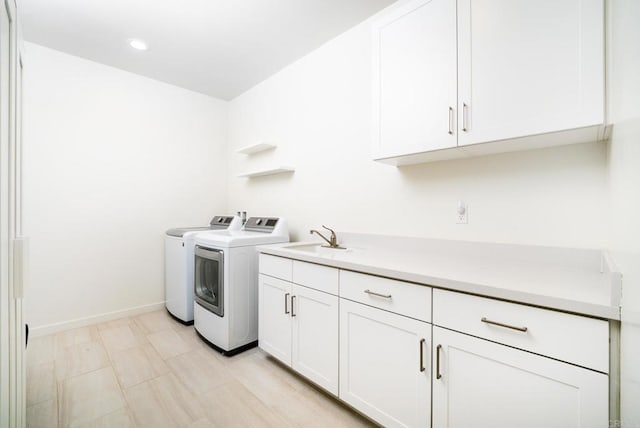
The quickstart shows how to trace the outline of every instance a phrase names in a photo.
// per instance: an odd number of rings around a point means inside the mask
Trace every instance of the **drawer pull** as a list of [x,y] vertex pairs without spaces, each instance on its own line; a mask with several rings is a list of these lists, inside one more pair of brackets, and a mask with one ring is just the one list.
[[442,344],[438,344],[436,348],[436,377],[437,379],[441,379],[442,378],[442,374],[440,372],[440,352],[442,348]]
[[371,295],[388,299],[392,299],[392,295],[390,294],[384,295],[386,294],[382,294],[375,292],[369,290],[369,289],[365,289],[364,292],[370,295]]
[[291,313],[290,312],[288,308],[288,298],[290,294],[291,293],[285,293],[284,298],[284,305],[285,309],[284,313],[287,314]]
[[424,363],[424,346],[426,342],[426,339],[422,338],[419,342],[419,356],[420,354],[419,361],[419,371],[423,373],[426,369]]
[[525,327],[519,327],[506,324],[490,320],[489,321],[486,317],[482,317],[480,321],[489,324],[507,328],[523,332],[527,332],[529,328]]
[[462,129],[464,132],[468,132],[469,129],[468,124],[468,105],[465,103],[463,103],[463,125]]

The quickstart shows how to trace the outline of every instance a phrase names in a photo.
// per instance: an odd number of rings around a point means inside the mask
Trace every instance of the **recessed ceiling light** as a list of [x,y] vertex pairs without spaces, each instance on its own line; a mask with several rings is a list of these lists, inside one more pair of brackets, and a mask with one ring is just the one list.
[[143,41],[139,39],[129,39],[129,45],[134,49],[143,51],[148,49],[148,48],[147,44]]

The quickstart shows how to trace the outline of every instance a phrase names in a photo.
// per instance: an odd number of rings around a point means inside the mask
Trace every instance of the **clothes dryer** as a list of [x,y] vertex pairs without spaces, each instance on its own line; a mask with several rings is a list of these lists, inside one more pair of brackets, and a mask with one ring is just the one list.
[[232,355],[257,345],[258,333],[258,253],[255,246],[269,244],[289,242],[288,228],[285,219],[274,217],[250,217],[241,230],[230,230],[195,235],[195,259],[194,326],[199,336],[225,355]]
[[188,325],[193,323],[194,257],[194,236],[199,233],[207,233],[215,231],[238,230],[243,226],[239,216],[215,216],[207,227],[191,227],[170,229],[166,231],[165,240],[165,304],[168,311],[174,318],[183,323]]

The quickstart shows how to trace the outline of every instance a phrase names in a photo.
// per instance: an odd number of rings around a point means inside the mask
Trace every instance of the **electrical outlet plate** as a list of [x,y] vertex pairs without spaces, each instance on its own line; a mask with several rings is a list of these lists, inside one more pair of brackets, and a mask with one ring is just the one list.
[[458,206],[456,212],[456,223],[459,224],[468,224],[468,207],[463,201],[459,201]]

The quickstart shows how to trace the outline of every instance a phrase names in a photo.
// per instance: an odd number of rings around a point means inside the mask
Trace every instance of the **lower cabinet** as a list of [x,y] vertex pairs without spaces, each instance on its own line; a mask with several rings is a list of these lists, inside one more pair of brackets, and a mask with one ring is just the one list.
[[339,297],[294,284],[292,290],[292,360],[291,365],[293,369],[333,394],[337,396],[339,387],[338,376],[338,323],[339,311],[338,307]]
[[290,366],[291,364],[291,345],[292,339],[291,326],[290,300],[292,284],[289,282],[259,274],[259,347],[280,361]]
[[485,428],[601,428],[609,425],[609,327],[606,321],[482,297],[444,290],[277,257],[265,258],[259,278],[259,347],[384,427]]
[[273,356],[334,395],[338,396],[338,297],[333,295],[264,275],[259,276],[259,346]]
[[431,324],[344,299],[340,299],[340,398],[385,427],[429,427],[431,415],[431,375],[430,360]]
[[608,427],[608,375],[478,338],[433,326],[433,426],[453,428],[480,427],[500,428],[525,427],[537,428]]

